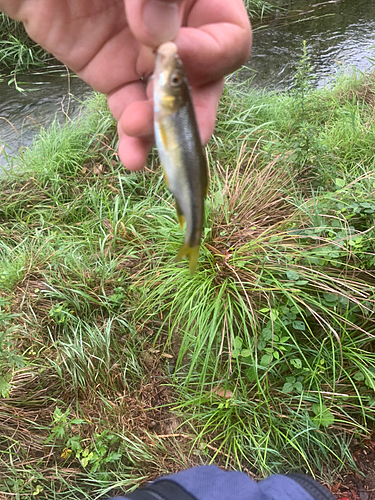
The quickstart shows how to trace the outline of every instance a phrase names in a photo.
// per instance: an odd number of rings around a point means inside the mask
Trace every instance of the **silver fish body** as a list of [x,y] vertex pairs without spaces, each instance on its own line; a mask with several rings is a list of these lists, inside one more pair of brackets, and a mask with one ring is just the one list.
[[177,47],[173,42],[168,42],[159,46],[154,75],[154,125],[156,142],[167,185],[175,199],[178,218],[181,225],[186,221],[186,232],[184,242],[176,258],[177,262],[187,255],[190,260],[190,273],[194,273],[198,257],[202,230],[204,222],[204,200],[207,193],[208,182],[207,165],[203,152],[188,83],[182,63],[177,54]]

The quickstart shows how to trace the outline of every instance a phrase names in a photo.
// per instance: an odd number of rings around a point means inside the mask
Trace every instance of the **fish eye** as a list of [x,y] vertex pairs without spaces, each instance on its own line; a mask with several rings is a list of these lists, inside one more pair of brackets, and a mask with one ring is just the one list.
[[173,72],[171,75],[170,80],[170,84],[175,87],[176,87],[180,86],[183,80],[181,74],[177,72]]

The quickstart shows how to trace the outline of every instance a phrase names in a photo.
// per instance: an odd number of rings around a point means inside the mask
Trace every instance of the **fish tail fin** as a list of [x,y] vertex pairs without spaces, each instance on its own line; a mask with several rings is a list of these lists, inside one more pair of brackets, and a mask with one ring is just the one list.
[[177,262],[181,261],[184,256],[185,258],[185,256],[189,258],[189,264],[190,274],[193,275],[195,271],[197,264],[200,246],[199,245],[192,247],[185,243],[180,247],[179,251],[175,260]]

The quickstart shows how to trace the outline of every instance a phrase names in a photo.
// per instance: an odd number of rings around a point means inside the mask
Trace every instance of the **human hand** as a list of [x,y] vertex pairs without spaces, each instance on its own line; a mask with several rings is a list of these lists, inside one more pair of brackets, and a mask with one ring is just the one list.
[[192,95],[202,142],[207,143],[214,129],[217,107],[223,88],[223,77],[236,69],[249,58],[251,46],[251,28],[242,0],[0,0],[0,8],[10,16],[23,22],[30,37],[70,68],[95,89],[108,95],[109,108],[118,122],[120,159],[129,170],[137,170],[143,167],[153,143],[153,121],[152,82],[148,80],[153,71],[155,59],[154,51],[162,42],[173,39],[178,47],[179,55],[183,62],[192,88]]

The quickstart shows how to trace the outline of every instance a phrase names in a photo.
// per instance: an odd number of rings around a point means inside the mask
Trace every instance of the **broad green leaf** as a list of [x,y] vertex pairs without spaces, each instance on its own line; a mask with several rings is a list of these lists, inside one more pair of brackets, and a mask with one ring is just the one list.
[[[81,458],[81,463],[83,467],[86,467],[90,461],[93,456],[93,452],[91,452],[86,455],[88,456],[83,456],[82,460]],[[85,449],[84,451],[86,451]]]
[[11,387],[11,385],[7,382],[5,378],[0,376],[0,396],[3,398],[8,398]]
[[328,302],[335,303],[337,303],[339,299],[339,296],[337,294],[327,293],[323,293],[323,295],[324,299]]
[[320,426],[327,427],[333,424],[335,420],[334,416],[330,410],[323,404],[315,404],[312,406],[312,410],[316,416],[312,420]]
[[235,338],[234,336],[233,345],[234,349],[241,349],[243,343],[242,339],[238,336],[236,336]]
[[249,349],[243,349],[241,352],[241,356],[244,357],[248,357],[252,355],[252,351]]
[[268,340],[272,338],[272,330],[269,328],[263,328],[262,331],[262,335],[264,339],[264,340]]
[[303,368],[302,367],[302,360],[298,358],[294,358],[290,360],[291,365],[295,367],[297,369]]
[[279,316],[279,311],[277,309],[273,309],[269,312],[271,313],[270,315],[272,320],[275,321],[276,321]]
[[267,366],[269,365],[272,358],[272,354],[266,354],[262,356],[260,363],[263,366]]
[[336,251],[332,251],[331,253],[330,251],[329,257],[335,259],[339,258],[340,257],[340,253]]
[[296,382],[294,385],[295,388],[297,392],[301,393],[303,391],[303,387],[301,382]]
[[121,453],[115,452],[113,451],[109,453],[105,460],[107,463],[112,462],[117,462],[121,459],[122,455]]
[[71,424],[78,425],[86,423],[86,421],[82,419],[76,418],[78,419],[73,419],[68,422]]
[[305,330],[306,327],[304,322],[300,321],[294,321],[292,324],[292,325],[294,329],[302,331]]
[[360,371],[356,372],[353,376],[353,379],[357,381],[363,381],[365,378],[364,374],[361,372]]
[[286,273],[288,280],[292,281],[296,281],[299,280],[299,274],[297,272],[290,270],[286,272]]
[[282,393],[288,393],[292,392],[294,388],[294,384],[289,382],[285,382],[282,389]]

